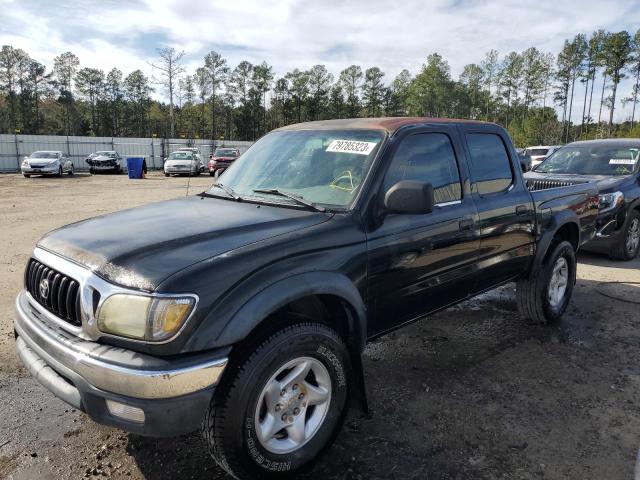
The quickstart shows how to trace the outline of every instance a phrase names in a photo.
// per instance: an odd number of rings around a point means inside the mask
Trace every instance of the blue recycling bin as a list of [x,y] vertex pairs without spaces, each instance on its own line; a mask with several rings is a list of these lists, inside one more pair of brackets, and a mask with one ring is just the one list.
[[127,163],[128,175],[129,179],[142,179],[142,171],[144,159],[143,157],[127,157]]

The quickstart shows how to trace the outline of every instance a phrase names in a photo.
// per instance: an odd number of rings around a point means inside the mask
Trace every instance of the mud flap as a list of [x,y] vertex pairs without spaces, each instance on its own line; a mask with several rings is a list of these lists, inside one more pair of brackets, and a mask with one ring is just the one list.
[[362,359],[362,354],[358,352],[352,354],[352,362],[355,381],[355,396],[354,400],[357,401],[360,407],[367,418],[371,417],[368,403],[364,370]]

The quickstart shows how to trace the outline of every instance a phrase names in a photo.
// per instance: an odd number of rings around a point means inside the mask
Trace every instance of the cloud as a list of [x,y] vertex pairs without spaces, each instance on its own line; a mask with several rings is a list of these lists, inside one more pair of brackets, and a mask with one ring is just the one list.
[[[405,67],[416,74],[429,54],[437,51],[449,62],[454,76],[459,74],[466,63],[479,63],[487,50],[496,49],[502,54],[523,50],[531,46],[556,54],[566,38],[600,28],[615,31],[626,29],[633,32],[640,23],[640,4],[626,0],[572,0],[561,2],[554,0],[525,1],[499,0],[489,2],[480,0],[412,0],[326,1],[292,0],[267,1],[251,0],[220,1],[140,0],[129,1],[103,0],[69,0],[53,3],[46,0],[0,0],[3,19],[0,25],[0,43],[23,48],[40,61],[51,67],[53,57],[68,49],[79,56],[82,65],[110,70],[115,65],[126,73],[140,67],[148,76],[153,73],[147,61],[154,60],[155,48],[168,45],[187,52],[185,63],[192,72],[209,50],[216,50],[226,57],[232,66],[246,59],[253,63],[268,62],[279,76],[294,68],[307,68],[322,62],[334,75],[353,62],[364,67],[378,65],[385,73],[388,82]],[[618,98],[628,96],[632,82],[626,81]],[[582,112],[582,104],[576,99],[573,112]],[[627,113],[620,109],[619,120]]]

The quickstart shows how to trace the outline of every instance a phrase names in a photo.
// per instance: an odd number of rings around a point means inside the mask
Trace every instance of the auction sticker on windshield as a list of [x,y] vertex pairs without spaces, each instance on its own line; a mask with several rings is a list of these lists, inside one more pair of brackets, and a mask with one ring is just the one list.
[[609,160],[609,164],[614,165],[635,165],[636,161],[637,160],[631,159],[617,159],[613,158]]
[[355,141],[338,139],[332,141],[326,149],[327,152],[350,153],[364,155],[369,155],[373,150],[377,144],[376,142]]

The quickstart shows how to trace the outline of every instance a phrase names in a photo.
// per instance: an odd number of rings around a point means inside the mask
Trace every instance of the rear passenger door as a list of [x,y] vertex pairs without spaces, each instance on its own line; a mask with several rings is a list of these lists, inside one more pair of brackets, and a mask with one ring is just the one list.
[[482,291],[509,280],[525,271],[532,257],[535,234],[535,212],[531,197],[518,168],[518,160],[509,138],[501,128],[489,126],[461,126],[468,154],[471,179],[471,190],[479,216],[480,247],[478,261],[478,281],[476,292]]
[[432,129],[422,129],[401,139],[390,159],[380,190],[380,199],[393,185],[402,180],[413,180],[432,184],[435,198],[435,206],[432,212],[424,214],[386,213],[377,228],[367,234],[369,257],[368,265],[369,279],[369,309],[371,313],[370,335],[380,334],[467,296],[475,284],[474,264],[479,243],[475,231],[476,212],[472,199],[465,190],[468,175],[464,161],[464,153],[460,150],[458,132],[452,127],[443,126]]

